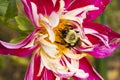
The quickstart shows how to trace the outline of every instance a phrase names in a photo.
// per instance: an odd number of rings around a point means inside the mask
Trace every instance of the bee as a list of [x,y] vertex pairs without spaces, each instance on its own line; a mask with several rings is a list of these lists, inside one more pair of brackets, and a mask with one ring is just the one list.
[[73,30],[64,30],[63,29],[62,34],[64,40],[68,45],[68,47],[73,47],[77,45],[80,41],[80,39],[77,35],[77,33]]
[[61,38],[65,41],[61,43],[60,42],[56,42],[62,44],[66,44],[68,45],[66,47],[70,48],[78,45],[82,45],[81,44],[80,38],[77,36],[77,32],[78,33],[80,32],[73,30],[73,29],[71,25],[65,25],[68,27],[60,31],[61,33]]

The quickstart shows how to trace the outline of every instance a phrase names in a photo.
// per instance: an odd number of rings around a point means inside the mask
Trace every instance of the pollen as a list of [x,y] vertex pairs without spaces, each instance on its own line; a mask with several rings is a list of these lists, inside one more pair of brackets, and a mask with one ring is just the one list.
[[57,45],[59,52],[59,54],[57,54],[58,56],[64,53],[68,48],[67,49],[68,44],[66,43],[65,42],[63,38],[62,33],[63,32],[60,32],[66,28],[66,25],[73,25],[71,24],[66,20],[61,20],[58,26],[53,29],[53,30],[55,34],[55,45]]
[[[55,27],[52,29],[54,33],[55,37],[55,41],[53,42],[52,43],[49,39],[49,34],[48,37],[45,38],[45,40],[52,44],[57,46],[57,50],[59,51],[58,55],[57,53],[56,56],[60,56],[70,49],[72,46],[73,48],[76,43],[78,39],[79,38],[75,36],[78,36],[75,34],[77,34],[73,29],[74,24],[70,21],[68,20],[60,20],[59,24]],[[40,34],[44,34],[42,35],[48,34],[48,32],[45,27],[46,25],[44,22],[40,24],[42,25],[40,26],[44,26],[40,28],[42,29],[41,30],[37,32]]]

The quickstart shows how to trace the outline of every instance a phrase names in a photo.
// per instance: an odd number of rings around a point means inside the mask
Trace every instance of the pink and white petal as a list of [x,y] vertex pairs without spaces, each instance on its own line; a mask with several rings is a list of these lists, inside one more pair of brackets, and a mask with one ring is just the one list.
[[105,25],[100,24],[92,22],[85,22],[87,23],[83,23],[84,28],[88,28],[92,30],[91,32],[89,30],[89,34],[93,34],[92,33],[90,33],[94,31],[103,35],[107,36],[109,41],[109,42],[115,38],[120,38],[120,34],[114,31],[109,27]]
[[5,47],[1,46],[0,47],[0,54],[5,55],[12,55],[22,57],[26,57],[30,55],[31,53],[32,55],[32,53],[36,48],[37,50],[37,46],[35,46],[27,48],[23,48],[13,49],[9,49]]
[[50,15],[53,10],[54,12],[54,6],[56,5],[56,1],[50,0],[30,0],[30,2],[33,2],[37,7],[37,13],[40,14],[46,15]]
[[78,8],[83,7],[89,5],[93,5],[99,8],[99,10],[92,11],[87,13],[87,17],[86,20],[89,21],[93,20],[101,14],[104,10],[107,5],[110,1],[111,0],[73,0],[70,5],[67,9],[68,11]]
[[93,50],[88,52],[89,53],[95,57],[98,58],[104,58],[112,54],[117,47],[118,47],[120,43],[120,39],[118,39],[114,41],[109,44],[109,47],[107,47],[104,45],[96,45]]
[[52,29],[58,25],[59,23],[59,19],[60,21],[59,16],[56,12],[52,12],[50,16],[49,17],[49,23],[52,28]]
[[[91,65],[86,58],[82,58],[81,60],[80,58],[79,65],[80,65],[79,68],[84,70],[85,72],[89,74],[88,78],[84,80],[103,80],[103,79],[96,71]],[[83,80],[83,79],[73,76],[73,79],[76,80]]]
[[[89,46],[85,48],[80,46],[76,47],[74,47],[74,49],[80,52],[86,52],[91,55],[97,58],[103,58],[107,57],[113,53],[115,49],[119,46],[120,42],[120,38],[118,39],[116,39],[112,41],[107,45],[109,46],[104,45],[104,44],[99,42],[99,39],[97,44],[97,40],[95,43],[93,46]],[[98,39],[94,39],[96,40]]]
[[[107,46],[107,47],[109,47],[109,40],[107,36],[99,33],[93,33],[89,35],[86,35],[87,37],[91,41],[91,43],[93,43],[93,44],[95,43],[98,44],[99,43],[100,45],[101,43]],[[96,43],[97,41],[98,43]],[[95,41],[95,42],[94,42]]]
[[56,78],[56,77],[52,71],[47,69],[48,68],[45,68],[43,73],[42,80],[55,80]]
[[35,5],[32,1],[31,4],[32,9],[33,19],[35,26],[40,27],[39,22],[39,14],[37,12],[37,8],[36,3]]
[[[85,79],[90,75],[82,69],[79,68],[79,63],[78,60],[75,60],[75,62],[74,63],[72,62],[73,60],[71,60],[71,63],[67,60],[67,58],[64,57],[63,58],[70,72],[73,72],[74,74],[73,76],[75,76],[80,78]],[[79,69],[78,69],[79,68]]]
[[64,0],[65,4],[65,7],[66,9],[69,8],[70,4],[71,6],[72,1],[70,0]]
[[2,41],[0,41],[0,49],[4,47],[4,48],[11,49],[17,49],[21,48],[29,43],[33,38],[35,34],[36,30],[34,31],[29,35],[22,41],[19,43],[15,44],[9,43]]
[[74,75],[74,72],[69,72],[67,68],[60,63],[60,59],[58,58],[50,58],[47,54],[42,51],[39,53],[43,53],[41,55],[41,59],[44,65],[47,69],[52,71],[56,76],[63,78],[68,78]]
[[[36,28],[38,28],[40,27],[36,24],[37,22],[35,21],[36,19],[35,19],[35,16],[37,14],[35,11],[34,13],[36,13],[36,14],[33,14],[33,6],[31,5],[31,1],[30,0],[21,0],[23,4],[24,7],[24,9],[28,17]],[[37,18],[37,19],[39,19]],[[35,9],[36,10],[36,9]]]
[[40,80],[41,78],[41,76],[37,76],[39,71],[41,62],[41,58],[39,54],[34,54],[32,58],[26,73],[24,80]]
[[[49,70],[43,66],[42,68],[41,65],[43,65],[41,61],[41,57],[40,54],[35,54],[35,56],[33,56],[33,60],[31,61],[31,64],[30,67],[31,67],[31,69],[29,68],[29,70],[28,71],[32,71],[32,72],[30,72],[28,78],[30,78],[28,80],[30,79],[30,80],[55,80],[56,77],[55,76],[51,70]],[[39,74],[40,70],[41,70],[41,73]],[[32,76],[32,77],[29,77],[29,76]],[[32,73],[32,74],[31,73]]]

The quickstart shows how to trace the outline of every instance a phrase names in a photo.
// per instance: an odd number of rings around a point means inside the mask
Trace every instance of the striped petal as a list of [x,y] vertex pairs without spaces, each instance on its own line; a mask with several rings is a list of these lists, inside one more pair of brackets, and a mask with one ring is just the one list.
[[22,57],[26,57],[30,55],[31,53],[32,55],[32,53],[37,47],[38,46],[34,46],[29,48],[24,48],[14,49],[10,49],[0,46],[0,54],[7,55],[12,55]]
[[93,47],[90,52],[88,51],[86,52],[88,52],[94,56],[98,58],[103,58],[109,56],[111,54],[112,54],[113,51],[117,48],[120,43],[120,34],[115,32],[111,29],[108,27],[107,26],[96,23],[90,22],[85,23],[83,24],[85,31],[86,35],[91,42],[94,46],[91,47]]
[[33,38],[36,31],[33,32],[24,39],[24,40],[19,43],[15,44],[5,42],[0,40],[0,46],[10,49],[18,49],[28,44],[32,39]]
[[[92,34],[93,33],[93,31],[96,31],[94,33],[97,32],[108,37],[109,40],[109,43],[112,40],[116,38],[120,38],[120,34],[114,31],[111,28],[105,25],[99,24],[98,23],[94,23],[94,22],[86,22],[83,24],[84,28],[89,28],[89,29],[92,29],[89,31],[89,34]],[[92,31],[91,31],[92,30]],[[91,33],[92,32],[92,33]]]
[[67,8],[68,11],[79,8],[89,5],[94,5],[94,6],[99,8],[99,10],[93,11],[87,13],[87,17],[86,20],[89,21],[93,20],[101,14],[104,10],[107,5],[110,1],[111,0],[73,0]]
[[[79,60],[79,66],[80,64],[79,68],[82,69],[89,74],[88,78],[84,80],[104,80],[96,71],[91,65],[86,58],[83,58]],[[84,79],[73,76],[73,79],[76,80],[82,80]]]
[[[35,31],[31,34],[21,42],[16,44],[8,43],[1,41],[0,42],[0,54],[7,55],[13,55],[21,57],[25,57],[31,54],[37,47],[37,45],[30,45],[28,46],[28,43],[29,45],[31,41],[34,35],[34,33],[37,31]],[[27,47],[24,46],[26,46],[27,44]]]
[[116,39],[118,40],[112,42],[112,43],[109,44],[109,47],[107,47],[104,45],[96,45],[92,51],[89,51],[90,54],[97,58],[104,58],[110,56],[115,50],[119,45],[120,43],[120,39]]

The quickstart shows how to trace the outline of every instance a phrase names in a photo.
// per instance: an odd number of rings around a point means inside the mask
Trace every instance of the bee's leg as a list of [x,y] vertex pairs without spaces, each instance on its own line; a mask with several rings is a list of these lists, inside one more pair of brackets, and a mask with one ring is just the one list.
[[56,41],[54,42],[62,45],[63,45],[67,44],[64,42],[60,42]]
[[68,45],[65,47],[71,49],[71,47],[72,46]]
[[79,33],[79,31],[74,31],[77,33]]

